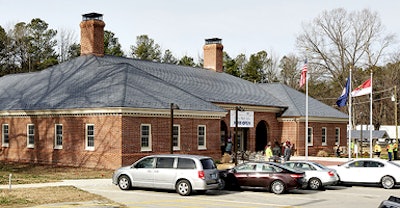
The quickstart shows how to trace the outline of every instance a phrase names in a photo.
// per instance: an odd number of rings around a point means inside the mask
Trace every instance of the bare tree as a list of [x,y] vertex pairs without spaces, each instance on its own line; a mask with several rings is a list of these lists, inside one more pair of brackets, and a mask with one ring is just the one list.
[[279,78],[279,73],[278,60],[279,62],[278,56],[271,51],[269,54],[270,54],[270,56],[266,62],[265,61],[263,72],[263,78],[262,82],[268,83],[277,82],[279,81],[278,76]]
[[315,66],[311,68],[318,69],[327,76],[324,76],[332,81],[338,81],[344,85],[348,72],[349,66],[356,66],[362,68],[374,66],[379,62],[384,54],[385,50],[394,40],[394,35],[390,34],[384,35],[384,28],[377,13],[369,11],[368,9],[348,13],[345,9],[340,8],[329,11],[325,11],[311,22],[307,24],[303,24],[303,28],[304,32],[297,37],[297,47],[306,54],[306,56],[310,59],[309,64]]
[[73,31],[68,31],[64,29],[60,29],[60,32],[58,38],[58,46],[59,58],[59,62],[61,63],[69,59],[69,52],[71,45],[72,45],[77,42],[76,40],[76,36]]
[[281,68],[280,75],[280,80],[285,84],[293,88],[297,89],[299,86],[299,78],[300,72],[298,62],[299,64],[299,59],[293,54],[289,54],[288,56],[284,56],[280,61],[279,67]]

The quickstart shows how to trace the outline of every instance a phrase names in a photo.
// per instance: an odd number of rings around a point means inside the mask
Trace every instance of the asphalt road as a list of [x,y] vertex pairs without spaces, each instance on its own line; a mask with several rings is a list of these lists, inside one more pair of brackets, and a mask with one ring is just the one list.
[[[176,207],[195,208],[199,207],[206,208],[223,208],[227,207],[242,208],[249,207],[256,208],[263,207],[286,208],[334,208],[338,207],[349,208],[376,208],[382,200],[386,200],[390,196],[395,196],[400,197],[400,186],[393,189],[386,189],[376,186],[364,187],[366,186],[355,186],[351,187],[339,186],[330,186],[321,191],[305,190],[294,190],[284,194],[278,195],[264,191],[258,190],[230,191],[223,190],[223,191],[216,190],[208,191],[204,194],[196,194],[186,197],[181,196],[174,191],[145,189],[135,189],[127,191],[122,191],[115,185],[111,183],[111,179],[91,179],[89,180],[67,180],[62,182],[39,184],[12,185],[12,188],[25,188],[34,187],[71,185],[89,192],[100,195],[127,207],[142,208]],[[119,207],[115,204],[100,204],[97,202],[84,202],[80,203],[72,202],[70,203],[41,205],[40,208],[69,207],[80,207],[78,208],[91,207],[102,208]],[[345,158],[331,158],[325,163],[340,163],[345,162]],[[0,185],[0,189],[8,189],[9,185]]]
[[[258,190],[230,191],[222,190],[223,191],[216,190],[208,191],[204,194],[196,194],[186,197],[181,196],[174,191],[145,189],[135,189],[127,191],[123,191],[111,183],[111,179],[92,179],[88,180],[67,180],[62,182],[43,184],[36,184],[16,185],[11,188],[27,188],[32,187],[55,186],[72,185],[86,191],[103,196],[127,207],[142,208],[177,207],[194,208],[200,207],[205,208],[213,208],[217,207],[222,208],[228,207],[241,208],[249,207],[256,208],[266,207],[283,208],[334,208],[338,207],[349,208],[377,208],[381,201],[386,199],[390,196],[400,196],[400,188],[390,189],[386,189],[376,186],[369,187],[359,186],[348,187],[342,186],[330,186],[325,189],[320,191],[306,190],[294,190],[284,194],[278,195],[264,191]],[[43,208],[66,207],[93,207],[100,208],[119,207],[114,204],[100,204],[97,202],[87,202],[80,204],[72,201],[72,203],[54,204],[37,206]],[[0,189],[6,189],[10,187],[2,185]]]
[[391,189],[389,190],[378,187],[369,187],[355,186],[351,187],[339,186],[331,186],[322,191],[304,190],[295,190],[285,194],[278,195],[264,191],[256,190],[232,191],[219,191],[217,190],[209,191],[204,194],[196,194],[186,197],[181,196],[174,191],[143,189],[135,189],[127,191],[122,191],[116,186],[112,184],[110,179],[98,179],[94,180],[87,180],[65,181],[69,185],[73,185],[79,188],[106,197],[118,203],[124,204],[128,207],[143,207],[147,208],[152,207],[191,207],[222,208],[229,207],[244,208],[252,207],[256,208],[260,207],[282,207],[287,208],[291,207],[318,208],[322,207],[327,208],[345,207],[346,208],[377,208],[381,201],[387,199],[390,195],[400,196],[400,188]]

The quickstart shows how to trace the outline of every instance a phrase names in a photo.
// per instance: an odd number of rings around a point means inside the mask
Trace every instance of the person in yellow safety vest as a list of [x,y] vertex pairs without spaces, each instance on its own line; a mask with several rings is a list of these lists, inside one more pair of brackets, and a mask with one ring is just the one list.
[[394,142],[393,147],[393,159],[396,160],[398,159],[397,152],[398,154],[398,142]]
[[388,157],[389,161],[392,161],[393,149],[393,145],[389,140],[389,144],[387,145]]
[[273,154],[272,150],[271,145],[272,144],[268,143],[265,149],[265,161],[269,161],[273,156]]
[[381,147],[377,142],[374,147],[374,151],[376,156],[379,158],[381,153]]
[[354,147],[354,143],[355,142],[351,141],[350,145],[350,149],[352,156],[354,154],[355,156]]

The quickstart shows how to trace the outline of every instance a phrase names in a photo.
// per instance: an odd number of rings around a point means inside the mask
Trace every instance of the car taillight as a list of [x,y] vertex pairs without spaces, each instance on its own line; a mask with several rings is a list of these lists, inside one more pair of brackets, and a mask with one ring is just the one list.
[[198,176],[199,178],[204,180],[205,179],[205,175],[204,171],[198,171]]
[[290,174],[291,177],[297,179],[297,178],[301,178],[305,176],[302,174]]
[[329,176],[333,177],[335,175],[333,171],[329,171],[328,174]]

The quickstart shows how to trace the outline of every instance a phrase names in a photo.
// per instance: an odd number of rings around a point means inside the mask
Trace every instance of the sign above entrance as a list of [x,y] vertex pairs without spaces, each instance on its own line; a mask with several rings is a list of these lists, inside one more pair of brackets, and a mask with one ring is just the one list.
[[[238,127],[250,127],[248,128],[254,127],[254,111],[238,111]],[[236,127],[236,112],[235,110],[231,110],[230,113],[230,127]]]

